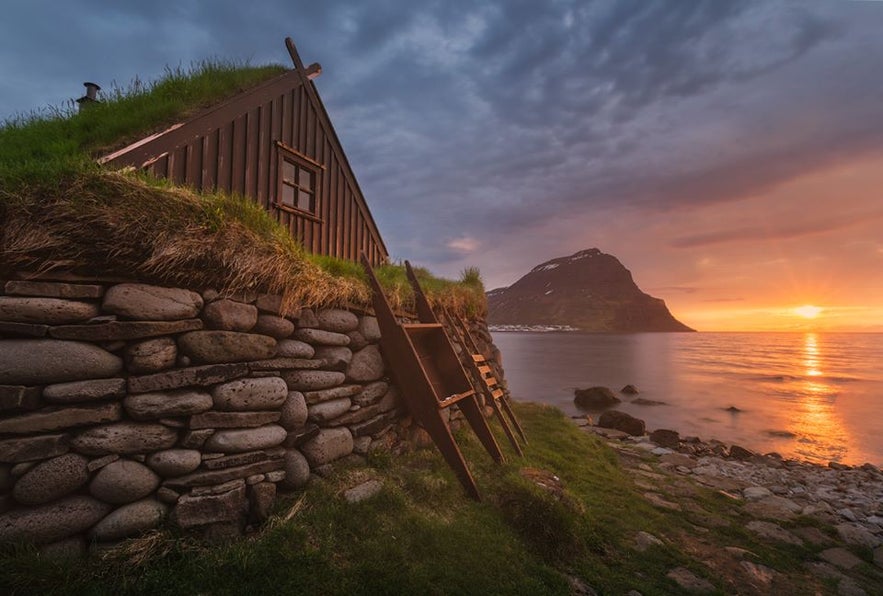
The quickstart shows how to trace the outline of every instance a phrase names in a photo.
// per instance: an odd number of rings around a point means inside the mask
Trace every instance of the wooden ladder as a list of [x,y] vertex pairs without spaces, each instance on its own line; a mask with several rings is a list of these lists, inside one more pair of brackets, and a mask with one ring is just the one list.
[[434,316],[408,262],[406,268],[414,286],[419,324],[401,324],[397,321],[368,260],[363,253],[361,261],[373,290],[373,304],[381,334],[380,344],[392,373],[411,415],[428,433],[448,464],[454,471],[467,494],[475,500],[480,500],[480,494],[464,458],[442,414],[443,410],[456,403],[482,444],[497,463],[504,463],[504,457],[485,419],[473,388],[442,326]]

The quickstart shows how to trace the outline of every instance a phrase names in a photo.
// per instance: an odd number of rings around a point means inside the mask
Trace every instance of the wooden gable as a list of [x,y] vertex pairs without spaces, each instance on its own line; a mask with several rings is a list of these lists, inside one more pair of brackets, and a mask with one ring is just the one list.
[[388,253],[312,79],[322,70],[317,63],[304,67],[289,37],[286,44],[294,64],[293,69],[234,97],[185,122],[134,143],[99,160],[103,164],[114,167],[134,167],[201,191],[221,191],[248,196],[262,205],[311,252],[354,260],[364,252],[374,266],[387,261]]

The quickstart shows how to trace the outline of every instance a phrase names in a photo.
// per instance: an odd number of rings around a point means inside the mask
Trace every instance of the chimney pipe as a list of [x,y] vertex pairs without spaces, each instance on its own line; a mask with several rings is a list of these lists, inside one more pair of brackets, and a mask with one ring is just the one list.
[[86,89],[86,94],[75,101],[79,104],[80,111],[90,104],[100,102],[97,98],[97,92],[101,90],[101,88],[98,84],[90,82],[84,82],[83,84]]

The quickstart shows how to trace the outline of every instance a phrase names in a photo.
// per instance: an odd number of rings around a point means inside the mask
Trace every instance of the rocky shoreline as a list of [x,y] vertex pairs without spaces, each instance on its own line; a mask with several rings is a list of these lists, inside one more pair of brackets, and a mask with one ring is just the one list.
[[[808,462],[785,459],[775,453],[760,455],[737,445],[728,445],[716,440],[704,441],[695,437],[680,437],[676,431],[664,430],[635,434],[593,425],[588,417],[575,417],[575,422],[587,432],[600,436],[620,454],[620,459],[648,500],[659,508],[676,510],[681,507],[658,488],[672,481],[685,480],[697,486],[717,491],[738,503],[740,512],[749,516],[744,528],[764,539],[784,545],[812,547],[814,555],[805,562],[806,570],[822,580],[837,582],[837,594],[868,594],[868,585],[883,586],[883,471],[869,463],[854,467],[832,462],[826,466]],[[774,588],[775,569],[765,569],[753,574],[755,580]],[[702,592],[702,588],[690,587],[692,581],[686,576],[684,590]],[[684,570],[673,570],[672,579],[676,579]]]

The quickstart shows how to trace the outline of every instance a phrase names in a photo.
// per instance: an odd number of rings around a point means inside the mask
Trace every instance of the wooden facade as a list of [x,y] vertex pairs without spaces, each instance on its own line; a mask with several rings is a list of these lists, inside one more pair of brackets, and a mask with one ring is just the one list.
[[363,252],[375,267],[388,259],[388,253],[312,79],[321,71],[318,63],[304,67],[291,40],[285,40],[295,68],[222,103],[183,123],[141,140],[101,159],[101,163],[114,167],[132,166],[201,191],[221,191],[240,194],[254,199],[266,209],[311,252],[354,260]]

